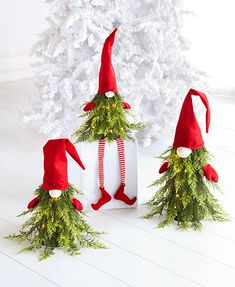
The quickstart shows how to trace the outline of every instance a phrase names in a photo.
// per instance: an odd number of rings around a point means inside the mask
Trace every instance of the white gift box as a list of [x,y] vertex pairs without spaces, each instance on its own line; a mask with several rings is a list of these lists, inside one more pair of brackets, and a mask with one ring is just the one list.
[[[84,196],[79,199],[83,202],[84,210],[91,210],[91,203],[96,203],[101,196],[99,188],[98,171],[98,142],[89,143],[87,142],[82,142],[75,145],[79,155],[86,169],[83,171],[68,155],[69,161],[69,181],[84,193]],[[111,201],[101,207],[101,209],[130,208],[137,207],[137,200],[134,205],[130,206],[121,201],[113,199],[113,197],[121,183],[120,178],[120,166],[118,156],[117,143],[114,141],[111,143],[106,142],[105,146],[104,161],[104,183],[105,189],[112,197]],[[125,194],[130,198],[137,196],[138,190],[138,183],[137,166],[138,162],[137,151],[138,147],[137,142],[126,140],[124,142],[125,148],[126,170],[126,179]]]

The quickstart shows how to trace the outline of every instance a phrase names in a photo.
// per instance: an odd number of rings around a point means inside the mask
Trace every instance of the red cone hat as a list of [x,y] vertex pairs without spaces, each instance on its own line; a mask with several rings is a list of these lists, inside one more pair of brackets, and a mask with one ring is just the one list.
[[99,73],[99,85],[98,94],[100,94],[105,93],[110,91],[115,93],[117,92],[117,88],[115,72],[112,63],[111,56],[112,52],[112,48],[117,30],[117,28],[115,28],[113,32],[106,38],[103,48],[101,58],[101,65]]
[[173,147],[177,148],[180,147],[184,147],[192,149],[197,149],[205,145],[204,143],[199,125],[198,123],[193,109],[192,96],[199,96],[206,109],[206,131],[208,134],[210,122],[210,109],[208,100],[206,95],[203,93],[193,89],[190,89],[183,103],[181,111],[176,129]]
[[67,163],[66,150],[74,160],[79,164],[82,169],[86,169],[85,168],[73,144],[66,138],[61,139],[56,139],[48,141],[43,148],[44,158],[44,174],[42,188],[48,191],[56,189],[59,190],[66,190],[69,186],[67,170]]

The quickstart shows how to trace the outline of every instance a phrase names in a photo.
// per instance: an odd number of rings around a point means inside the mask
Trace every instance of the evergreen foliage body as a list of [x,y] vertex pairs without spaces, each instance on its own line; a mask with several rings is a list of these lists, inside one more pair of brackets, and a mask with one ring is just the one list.
[[51,198],[47,190],[46,192],[40,185],[35,192],[40,199],[38,205],[34,208],[26,211],[19,215],[20,216],[30,214],[31,216],[21,227],[18,234],[14,234],[6,237],[10,239],[17,239],[19,243],[28,242],[28,246],[22,249],[21,252],[41,250],[39,259],[42,260],[54,254],[54,249],[58,247],[72,255],[76,255],[80,253],[80,249],[84,247],[87,248],[105,248],[105,246],[97,239],[102,233],[94,231],[92,227],[87,222],[85,219],[85,211],[77,211],[72,204],[72,200],[75,193],[81,194],[74,186],[70,185],[68,189],[62,192],[61,196],[58,198]]
[[156,187],[158,190],[151,200],[149,200],[146,204],[151,209],[143,218],[151,218],[156,215],[164,216],[164,220],[159,223],[159,227],[163,227],[171,224],[176,220],[181,230],[185,230],[191,227],[196,230],[201,230],[202,226],[201,220],[224,221],[228,219],[228,215],[224,211],[220,204],[210,191],[213,189],[219,190],[219,185],[206,179],[203,172],[203,167],[209,163],[210,155],[205,147],[200,148],[196,150],[192,150],[191,154],[186,158],[180,158],[176,152],[176,148],[171,147],[161,154],[159,158],[169,163],[169,167],[162,176],[151,184],[151,187]]
[[122,104],[123,99],[117,92],[112,98],[108,98],[103,94],[97,94],[92,100],[96,105],[94,109],[85,113],[81,117],[86,118],[86,121],[81,125],[80,129],[75,132],[74,135],[76,138],[76,142],[85,141],[91,142],[96,141],[103,139],[110,142],[118,138],[134,140],[133,133],[134,129],[137,131],[144,127],[144,124],[137,122],[131,122],[128,120],[128,116],[133,116],[129,110],[125,109]]

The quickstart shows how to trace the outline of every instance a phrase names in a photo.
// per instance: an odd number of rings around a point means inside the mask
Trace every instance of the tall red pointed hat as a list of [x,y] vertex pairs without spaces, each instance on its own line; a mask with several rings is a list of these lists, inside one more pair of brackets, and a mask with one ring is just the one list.
[[110,91],[115,93],[117,92],[117,88],[115,72],[112,63],[111,55],[112,53],[112,48],[117,30],[117,28],[115,28],[113,32],[106,38],[103,48],[101,58],[101,65],[99,73],[99,85],[98,94],[100,94],[105,93]]
[[68,140],[70,139],[62,138],[60,139],[56,139],[50,140],[45,144],[43,148],[44,158],[44,174],[42,188],[47,191],[56,189],[59,190],[66,190],[69,186],[67,168],[67,163],[66,150],[74,160],[79,164],[82,169],[86,169],[85,168],[73,144]]
[[206,131],[208,134],[210,122],[210,109],[208,100],[206,95],[203,93],[193,89],[190,89],[186,96],[182,106],[178,122],[176,129],[173,147],[177,148],[180,147],[184,147],[192,149],[197,149],[205,145],[204,143],[199,125],[198,123],[193,109],[192,96],[199,96],[206,109]]

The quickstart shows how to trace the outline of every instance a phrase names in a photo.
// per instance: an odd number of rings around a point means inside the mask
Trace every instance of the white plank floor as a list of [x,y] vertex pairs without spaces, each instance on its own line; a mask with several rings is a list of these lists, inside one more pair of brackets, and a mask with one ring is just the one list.
[[[148,221],[139,218],[145,211],[145,207],[141,206],[137,209],[109,210],[89,213],[89,221],[98,230],[108,232],[102,238],[109,248],[105,250],[84,250],[80,256],[72,257],[58,250],[54,256],[43,262],[38,262],[36,253],[18,254],[20,247],[16,242],[3,239],[4,236],[17,231],[24,219],[15,217],[25,209],[27,202],[31,199],[34,188],[42,181],[42,163],[41,148],[45,142],[45,138],[29,127],[23,129],[20,118],[23,109],[31,105],[32,97],[36,92],[31,79],[14,82],[0,83],[0,90],[0,239],[0,286],[7,286],[80,286],[106,286],[165,287],[216,286],[235,287],[235,224],[233,219],[235,215],[234,203],[235,199],[234,181],[235,169],[235,100],[213,98],[210,100],[212,109],[212,122],[210,134],[206,139],[207,147],[215,156],[214,165],[219,172],[221,185],[224,194],[216,194],[232,217],[230,222],[224,223],[204,223],[204,231],[200,233],[192,231],[186,232],[180,232],[175,225],[165,229],[156,229],[157,219]],[[149,150],[140,148],[139,172],[140,178],[140,201],[143,202],[152,196],[155,191],[145,188],[155,177],[160,162],[149,154]],[[156,156],[160,149],[156,147]]]

